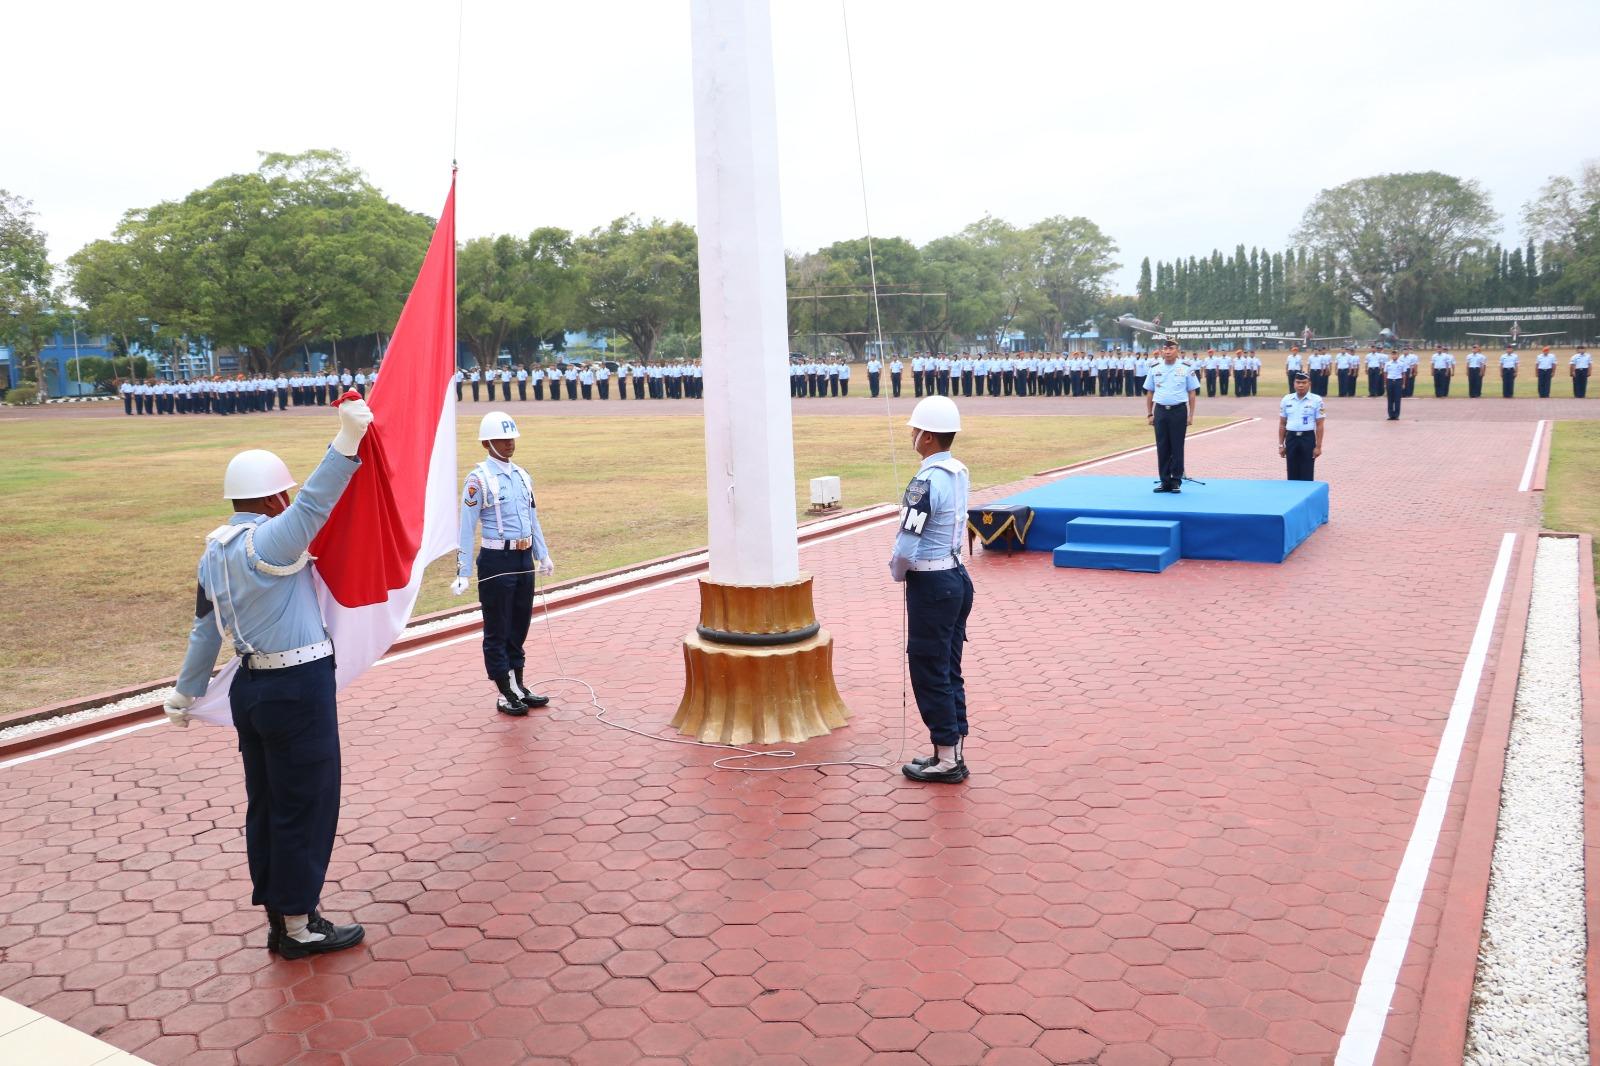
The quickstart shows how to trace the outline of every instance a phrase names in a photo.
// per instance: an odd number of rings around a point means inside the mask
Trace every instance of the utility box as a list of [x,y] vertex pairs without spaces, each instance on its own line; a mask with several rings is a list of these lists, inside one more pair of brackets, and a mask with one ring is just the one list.
[[810,511],[819,512],[838,508],[841,504],[841,493],[840,478],[836,476],[827,476],[810,479]]

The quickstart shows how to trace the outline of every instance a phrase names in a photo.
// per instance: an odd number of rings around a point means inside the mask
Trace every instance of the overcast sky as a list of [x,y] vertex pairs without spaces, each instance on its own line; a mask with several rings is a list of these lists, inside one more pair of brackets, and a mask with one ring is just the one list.
[[[1374,173],[1434,169],[1481,180],[1516,241],[1521,206],[1547,178],[1600,154],[1600,94],[1596,90],[1600,5],[1593,0],[1428,3],[1356,0],[1334,6],[1234,0],[1100,4],[995,0],[848,0],[874,233],[926,242],[989,213],[1023,225],[1053,214],[1087,215],[1120,244],[1119,288],[1131,292],[1140,257],[1169,258],[1242,243],[1281,247],[1317,190]],[[449,181],[457,3],[276,0],[272,3],[56,1],[5,5],[7,107],[0,108],[0,186],[32,199],[58,259],[111,231],[121,214],[255,166],[257,151],[341,147],[395,200],[434,215]],[[684,0],[465,1],[457,221],[462,237],[555,224],[581,232],[627,212],[693,221],[695,211],[688,5]],[[807,250],[864,232],[840,5],[836,0],[773,0],[785,245]]]

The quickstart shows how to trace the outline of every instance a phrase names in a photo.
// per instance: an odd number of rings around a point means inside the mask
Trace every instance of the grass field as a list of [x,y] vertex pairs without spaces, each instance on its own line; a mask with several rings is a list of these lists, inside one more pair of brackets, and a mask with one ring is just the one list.
[[[230,455],[245,447],[270,447],[302,478],[325,450],[336,423],[328,419],[208,419],[27,421],[0,423],[0,528],[5,531],[6,564],[0,576],[0,714],[172,674],[181,662],[192,606],[195,565],[206,533],[225,520],[231,509],[220,497],[221,474]],[[683,417],[570,418],[538,423],[544,436],[524,438],[516,458],[535,478],[542,522],[561,578],[575,577],[704,545],[704,452],[701,420]],[[968,418],[957,452],[972,467],[975,485],[1003,484],[1038,470],[1149,442],[1142,416]],[[889,451],[892,440],[902,480],[916,467],[907,431],[877,415],[796,417],[797,514],[802,512],[809,477],[840,475],[846,508],[884,502],[899,495]],[[448,591],[454,561],[444,559],[430,567],[418,613],[460,603]],[[472,426],[462,425],[460,451],[462,474],[482,455]]]
[[[1546,528],[1560,531],[1589,533],[1600,544],[1600,439],[1600,421],[1561,421],[1554,425],[1544,501],[1544,524]],[[1595,552],[1597,587],[1600,587],[1600,549]]]

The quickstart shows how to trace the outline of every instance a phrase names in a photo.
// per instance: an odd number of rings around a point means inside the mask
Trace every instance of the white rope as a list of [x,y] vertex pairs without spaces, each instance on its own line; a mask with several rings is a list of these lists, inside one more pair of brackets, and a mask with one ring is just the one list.
[[[867,243],[870,280],[880,374],[884,363],[884,346],[869,201],[852,50],[848,19],[848,0],[841,0],[841,12],[853,122],[857,152],[858,173]],[[894,434],[896,430],[891,400],[892,387],[882,390],[894,486],[899,486],[900,478]],[[906,722],[907,713],[906,664],[901,662],[902,701],[901,708],[901,744],[896,761],[903,761],[908,732]],[[902,628],[900,647],[904,648],[908,639],[908,606],[903,588],[901,620]]]
[[452,168],[456,166],[458,157],[457,152],[459,133],[459,116],[461,92],[462,48],[465,0],[458,0],[458,25],[452,133]]

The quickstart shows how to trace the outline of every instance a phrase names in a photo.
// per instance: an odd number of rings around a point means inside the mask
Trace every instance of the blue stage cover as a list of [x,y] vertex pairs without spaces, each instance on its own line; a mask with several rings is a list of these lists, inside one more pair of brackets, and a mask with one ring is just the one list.
[[1066,523],[1081,516],[1180,521],[1182,557],[1186,558],[1280,563],[1329,517],[1329,486],[1322,482],[1209,479],[1206,484],[1184,483],[1182,494],[1153,494],[1155,479],[1135,477],[1068,477],[996,502],[1033,507],[1034,519],[1025,542],[1029,550],[1052,551],[1066,542]]

